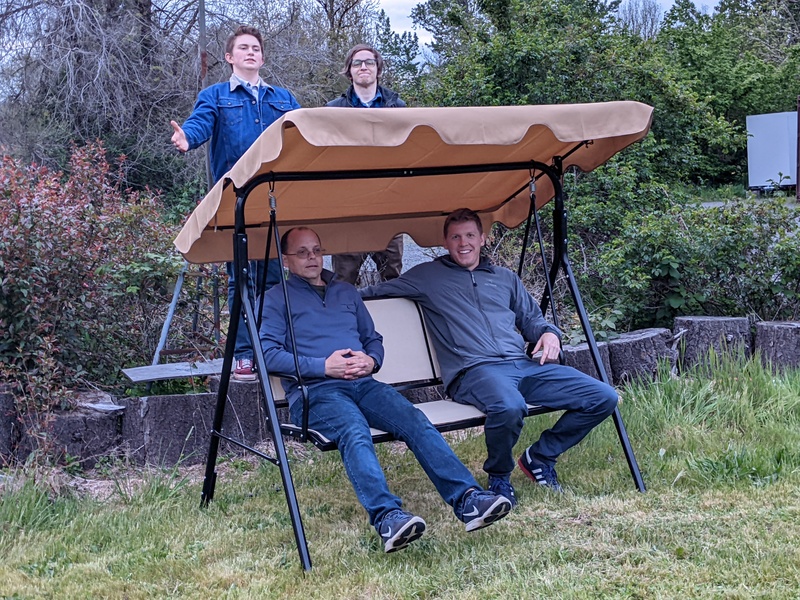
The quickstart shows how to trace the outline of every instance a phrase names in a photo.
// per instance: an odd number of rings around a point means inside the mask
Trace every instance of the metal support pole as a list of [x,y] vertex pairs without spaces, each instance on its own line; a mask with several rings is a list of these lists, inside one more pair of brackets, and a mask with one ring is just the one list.
[[[239,323],[239,316],[244,310],[244,319],[253,349],[260,347],[256,319],[248,293],[249,267],[247,243],[244,214],[245,196],[238,196],[235,209],[234,268],[236,283],[228,335],[212,429],[201,501],[201,506],[206,506],[213,498],[217,474],[215,469],[234,356],[235,339]],[[262,394],[267,421],[267,428],[272,438],[276,454],[275,463],[279,468],[301,563],[308,572],[312,567],[295,490],[275,404],[275,400],[269,382],[269,375],[262,352],[254,352],[257,377]]]
[[[163,324],[159,340],[150,366],[154,366],[159,363],[161,351],[165,348],[172,319],[173,319],[177,304],[189,264],[185,259],[176,282],[171,302],[168,309],[168,313]],[[146,386],[146,392],[149,394],[152,387],[152,382],[148,382]]]
[[[302,566],[307,571],[311,570],[312,566],[298,503],[285,447],[280,429],[280,423],[275,405],[275,400],[269,382],[269,376],[266,366],[263,352],[254,352],[254,360],[256,364],[258,379],[267,416],[267,422],[268,430],[273,440],[276,456],[276,463],[280,471],[285,495],[299,555]],[[256,327],[256,320],[251,303],[245,300],[245,320],[254,349],[259,347],[259,336]],[[240,288],[246,293],[246,285]]]
[[188,267],[188,261],[184,261],[183,265],[176,282],[172,298],[165,321],[163,325],[158,343],[151,364],[153,366],[158,365],[160,358],[160,354],[166,345],[169,329],[172,321]]
[[[213,499],[217,474],[215,469],[220,440],[216,433],[221,431],[234,357],[236,335],[238,331],[239,319],[231,317],[227,337],[222,369],[215,408],[203,487],[201,497],[201,506],[206,506]],[[237,286],[233,300],[231,315],[239,315],[242,308],[242,296],[239,286]],[[238,254],[234,246],[234,264],[236,269]],[[246,293],[246,280],[240,280]]]
[[[564,271],[569,289],[583,330],[586,337],[590,353],[601,380],[605,383],[611,385],[608,375],[605,370],[595,338],[578,287],[568,256],[567,219],[567,212],[565,208],[563,188],[557,170],[547,172],[553,184],[555,194],[554,198],[553,251],[554,256],[550,274],[553,284],[560,268]],[[621,445],[637,490],[641,492],[647,491],[622,419],[620,411],[616,408],[612,416]]]
[[[610,381],[605,369],[585,310],[582,302],[578,288],[568,257],[564,254],[562,264],[567,277],[567,283],[576,306],[581,324],[586,336],[591,356],[601,380],[610,385]],[[618,407],[616,407],[612,416],[623,451],[636,487],[639,492],[645,492],[646,488]]]

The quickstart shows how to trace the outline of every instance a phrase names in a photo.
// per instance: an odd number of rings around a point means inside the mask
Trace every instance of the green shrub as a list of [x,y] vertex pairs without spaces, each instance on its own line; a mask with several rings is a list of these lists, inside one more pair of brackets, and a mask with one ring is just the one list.
[[592,266],[583,270],[582,276],[598,304],[613,304],[624,311],[624,317],[630,329],[648,326],[671,326],[674,317],[680,315],[752,315],[763,320],[794,319],[800,315],[800,253],[796,252],[799,231],[798,210],[779,198],[732,200],[717,208],[677,205],[648,214],[629,213],[616,237],[603,245],[592,259]]
[[[697,197],[698,190],[681,184],[667,185],[660,180],[652,158],[659,148],[651,136],[589,173],[567,173],[564,178],[569,216],[569,255],[596,339],[610,339],[622,332],[644,327],[660,326],[671,327],[675,316],[691,314],[734,316],[744,315],[766,320],[800,318],[800,253],[796,252],[800,230],[800,213],[796,205],[781,197],[755,198],[732,186]],[[493,260],[516,270],[523,227],[511,231],[495,226],[489,250]],[[569,344],[585,341],[563,278],[559,277],[554,288],[562,329]],[[523,280],[538,299],[544,288],[544,275],[534,239],[523,272]],[[540,212],[546,245],[550,247],[552,221],[548,207]],[[720,202],[703,206],[699,200]]]
[[22,411],[48,409],[68,402],[63,390],[91,384],[113,385],[121,366],[150,360],[169,300],[168,289],[176,279],[179,258],[170,252],[173,231],[161,221],[158,197],[148,191],[135,193],[120,188],[120,171],[111,167],[101,144],[74,149],[68,173],[53,172],[36,165],[26,166],[5,155],[0,166],[0,365],[0,376],[15,384],[15,394],[22,399]]

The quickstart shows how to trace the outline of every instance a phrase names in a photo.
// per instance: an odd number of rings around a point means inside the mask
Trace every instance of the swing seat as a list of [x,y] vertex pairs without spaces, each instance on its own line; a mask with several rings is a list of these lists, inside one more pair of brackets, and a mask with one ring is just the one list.
[[[526,222],[520,262],[522,266],[530,228],[537,210],[553,200],[553,260],[546,277],[551,286],[562,271],[601,379],[608,381],[567,254],[567,216],[561,179],[567,169],[593,170],[622,149],[643,138],[650,128],[653,108],[637,101],[534,106],[405,108],[401,111],[376,110],[336,111],[324,107],[291,111],[273,123],[198,205],[174,242],[185,259],[194,263],[233,261],[237,273],[247,272],[248,261],[279,257],[279,229],[303,226],[316,230],[330,254],[374,251],[385,248],[389,239],[406,232],[422,247],[439,246],[446,214],[466,206],[478,213],[486,230],[498,222],[512,229]],[[401,390],[435,386],[441,383],[438,365],[418,306],[391,299],[385,304],[367,304],[385,343],[385,362],[377,378]],[[279,424],[273,390],[283,399],[283,390],[259,379],[276,457],[247,448],[279,467],[302,567],[308,570],[311,564],[282,432],[292,436],[292,426]],[[481,425],[485,418],[476,410],[442,398],[417,405],[441,432]],[[217,474],[215,469],[220,440],[231,440],[221,432],[229,380],[223,372],[213,422],[201,502],[204,506],[213,499]],[[245,313],[250,340],[258,341],[257,318],[241,276],[233,298],[231,314]],[[612,416],[635,485],[641,492],[646,489],[618,409]],[[226,364],[231,363],[239,320],[233,319],[226,348]],[[262,355],[255,353],[258,371],[268,373]],[[331,447],[330,441],[316,436],[316,445]],[[552,295],[547,290],[539,306],[546,307]],[[528,414],[548,412],[533,405]],[[383,432],[375,432],[375,439],[382,440]],[[377,314],[385,307],[388,317]]]
[[[385,355],[382,368],[373,378],[400,390],[430,388],[442,385],[438,362],[425,322],[423,312],[416,302],[403,298],[381,298],[364,301],[372,317],[377,330],[383,337]],[[456,431],[481,426],[485,423],[485,414],[473,406],[459,403],[447,398],[414,404],[440,432]],[[307,439],[322,451],[336,450],[336,443],[315,430],[307,429]],[[270,385],[277,404],[282,404],[286,402],[283,386],[279,377],[270,375]],[[302,428],[291,423],[283,423],[280,427],[281,433],[292,438],[302,439]],[[379,443],[395,440],[392,435],[379,429],[371,428],[373,443]],[[551,412],[549,408],[528,404],[528,416]]]

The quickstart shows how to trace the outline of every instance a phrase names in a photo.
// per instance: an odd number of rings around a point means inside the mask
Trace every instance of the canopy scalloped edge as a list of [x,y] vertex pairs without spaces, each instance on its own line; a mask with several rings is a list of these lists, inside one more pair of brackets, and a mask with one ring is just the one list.
[[[301,225],[316,229],[328,253],[382,250],[393,236],[404,231],[423,247],[441,245],[441,227],[448,212],[466,206],[480,213],[487,227],[496,221],[514,228],[527,218],[530,202],[529,195],[530,169],[490,170],[500,165],[523,164],[536,161],[550,166],[555,157],[563,157],[563,168],[575,167],[589,172],[648,133],[652,117],[652,107],[633,101],[539,106],[370,109],[315,108],[292,111],[273,123],[198,205],[175,240],[176,248],[192,263],[231,261],[236,192],[258,178],[266,183],[253,187],[246,199],[245,217],[250,258],[264,258],[271,192],[275,198],[277,222],[282,230]],[[539,208],[551,200],[554,192],[548,177],[541,177],[536,184],[536,203]],[[416,176],[421,171],[440,169],[458,170],[469,165],[475,172]],[[364,171],[393,173],[389,176],[360,178]]]

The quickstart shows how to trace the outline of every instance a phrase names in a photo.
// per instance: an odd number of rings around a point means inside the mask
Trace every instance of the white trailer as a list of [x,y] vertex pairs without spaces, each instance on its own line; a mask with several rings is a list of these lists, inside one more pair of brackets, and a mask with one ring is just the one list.
[[747,148],[749,189],[767,189],[795,186],[797,179],[797,161],[798,139],[797,112],[776,113],[747,116],[746,123],[748,138]]

